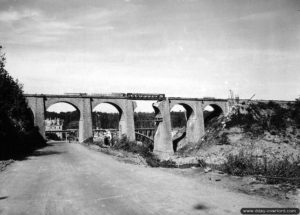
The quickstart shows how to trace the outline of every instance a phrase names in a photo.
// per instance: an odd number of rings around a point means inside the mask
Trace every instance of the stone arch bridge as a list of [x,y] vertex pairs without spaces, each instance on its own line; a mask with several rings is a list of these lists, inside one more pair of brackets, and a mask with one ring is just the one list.
[[102,103],[108,103],[116,107],[120,114],[119,129],[119,135],[126,135],[129,140],[135,140],[136,136],[134,122],[134,111],[136,107],[136,103],[135,100],[156,100],[153,106],[155,112],[156,126],[156,131],[154,135],[154,152],[162,156],[168,156],[174,153],[171,131],[171,116],[170,112],[173,107],[178,104],[183,106],[186,109],[187,115],[186,138],[188,142],[198,142],[204,134],[204,109],[207,105],[211,105],[215,109],[226,114],[230,111],[230,102],[226,99],[204,98],[196,98],[168,97],[163,94],[138,94],[126,93],[122,94],[101,95],[75,94],[54,95],[44,94],[25,94],[28,104],[32,111],[34,118],[35,125],[39,127],[40,132],[45,138],[45,112],[51,105],[62,102],[70,104],[78,110],[80,114],[79,127],[79,141],[82,142],[89,141],[93,138],[92,119],[92,110],[98,105]]

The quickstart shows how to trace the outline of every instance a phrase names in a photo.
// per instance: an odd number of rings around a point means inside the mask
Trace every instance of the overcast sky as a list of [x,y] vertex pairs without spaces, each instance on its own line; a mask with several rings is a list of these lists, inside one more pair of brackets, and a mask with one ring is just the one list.
[[294,0],[125,0],[121,1],[109,0],[105,1],[97,0],[0,0],[0,44],[4,46],[7,57],[7,69],[13,77],[18,78],[24,85],[25,93],[51,93],[78,92],[93,93],[126,92],[164,93],[168,96],[202,97],[209,96],[227,98],[230,89],[243,98],[250,98],[255,92],[256,98],[271,99],[294,99],[300,95],[300,0]]

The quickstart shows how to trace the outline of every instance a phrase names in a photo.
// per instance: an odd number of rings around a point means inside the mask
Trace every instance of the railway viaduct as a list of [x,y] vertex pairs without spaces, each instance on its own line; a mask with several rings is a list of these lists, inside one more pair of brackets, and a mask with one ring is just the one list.
[[161,156],[167,156],[174,153],[171,132],[171,117],[170,110],[177,104],[182,105],[186,110],[187,116],[186,137],[185,137],[188,142],[198,142],[204,134],[204,108],[208,105],[225,114],[229,112],[230,108],[230,102],[226,99],[204,98],[196,98],[168,97],[163,94],[135,94],[127,93],[121,94],[103,95],[73,94],[56,95],[42,94],[25,94],[28,104],[32,111],[35,124],[39,129],[41,135],[45,137],[45,112],[51,105],[62,102],[70,104],[78,110],[80,114],[79,127],[79,141],[82,142],[91,141],[93,137],[92,120],[92,110],[98,105],[102,103],[108,103],[114,106],[120,112],[119,131],[119,135],[126,135],[129,140],[135,140],[134,113],[136,106],[135,100],[155,100],[156,102],[152,104],[155,112],[155,122],[157,128],[154,137],[154,152]]

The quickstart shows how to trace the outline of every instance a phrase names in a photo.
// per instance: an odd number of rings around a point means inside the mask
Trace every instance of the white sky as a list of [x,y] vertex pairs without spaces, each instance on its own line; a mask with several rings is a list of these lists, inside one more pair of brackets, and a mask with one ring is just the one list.
[[25,93],[50,93],[81,92],[88,93],[129,92],[164,93],[168,96],[203,97],[209,96],[227,98],[230,89],[243,98],[249,98],[255,93],[257,99],[279,99],[292,100],[300,95],[300,0],[127,0],[123,1],[111,0],[104,1],[54,0],[0,0],[0,44],[4,46],[7,57],[7,70],[24,85]]

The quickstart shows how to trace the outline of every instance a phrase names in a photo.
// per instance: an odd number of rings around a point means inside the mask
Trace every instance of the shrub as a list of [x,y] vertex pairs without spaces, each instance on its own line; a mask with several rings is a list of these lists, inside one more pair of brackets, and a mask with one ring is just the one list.
[[228,133],[227,132],[224,132],[219,136],[218,137],[219,140],[218,145],[230,145],[230,141],[228,137]]
[[138,154],[141,156],[146,158],[152,156],[152,154],[149,148],[143,145],[140,145],[138,144],[134,141],[129,141],[127,137],[125,135],[120,138],[122,139],[117,140],[115,144],[114,144],[112,148],[120,150],[120,149],[126,151]]
[[122,150],[138,154],[144,158],[149,166],[154,167],[163,167],[167,168],[176,167],[176,163],[173,161],[168,161],[170,160],[164,161],[162,161],[154,155],[149,147],[149,146],[137,144],[135,141],[129,141],[127,137],[126,136],[122,136],[122,138],[117,141],[116,142],[112,147],[113,149]]
[[300,121],[300,101],[299,104],[299,109],[296,108],[298,104],[297,102],[292,107],[286,108],[283,107],[279,104],[271,101],[267,103],[257,102],[259,103],[251,103],[246,107],[246,111],[240,112],[240,109],[237,110],[237,112],[232,114],[229,121],[226,123],[226,127],[229,128],[234,126],[238,126],[242,127],[245,132],[251,133],[255,136],[261,135],[266,131],[273,131],[273,133],[283,133],[289,125],[289,121],[296,120],[299,114],[299,123]]
[[280,183],[284,181],[288,181],[295,184],[300,184],[299,180],[289,180],[292,178],[300,178],[300,158],[291,161],[291,157],[287,156],[280,160],[274,159],[268,160],[266,156],[259,158],[252,156],[242,151],[237,155],[229,155],[227,158],[227,162],[220,167],[222,171],[232,175],[242,176],[253,175],[258,175],[265,176],[267,180],[267,183]]

